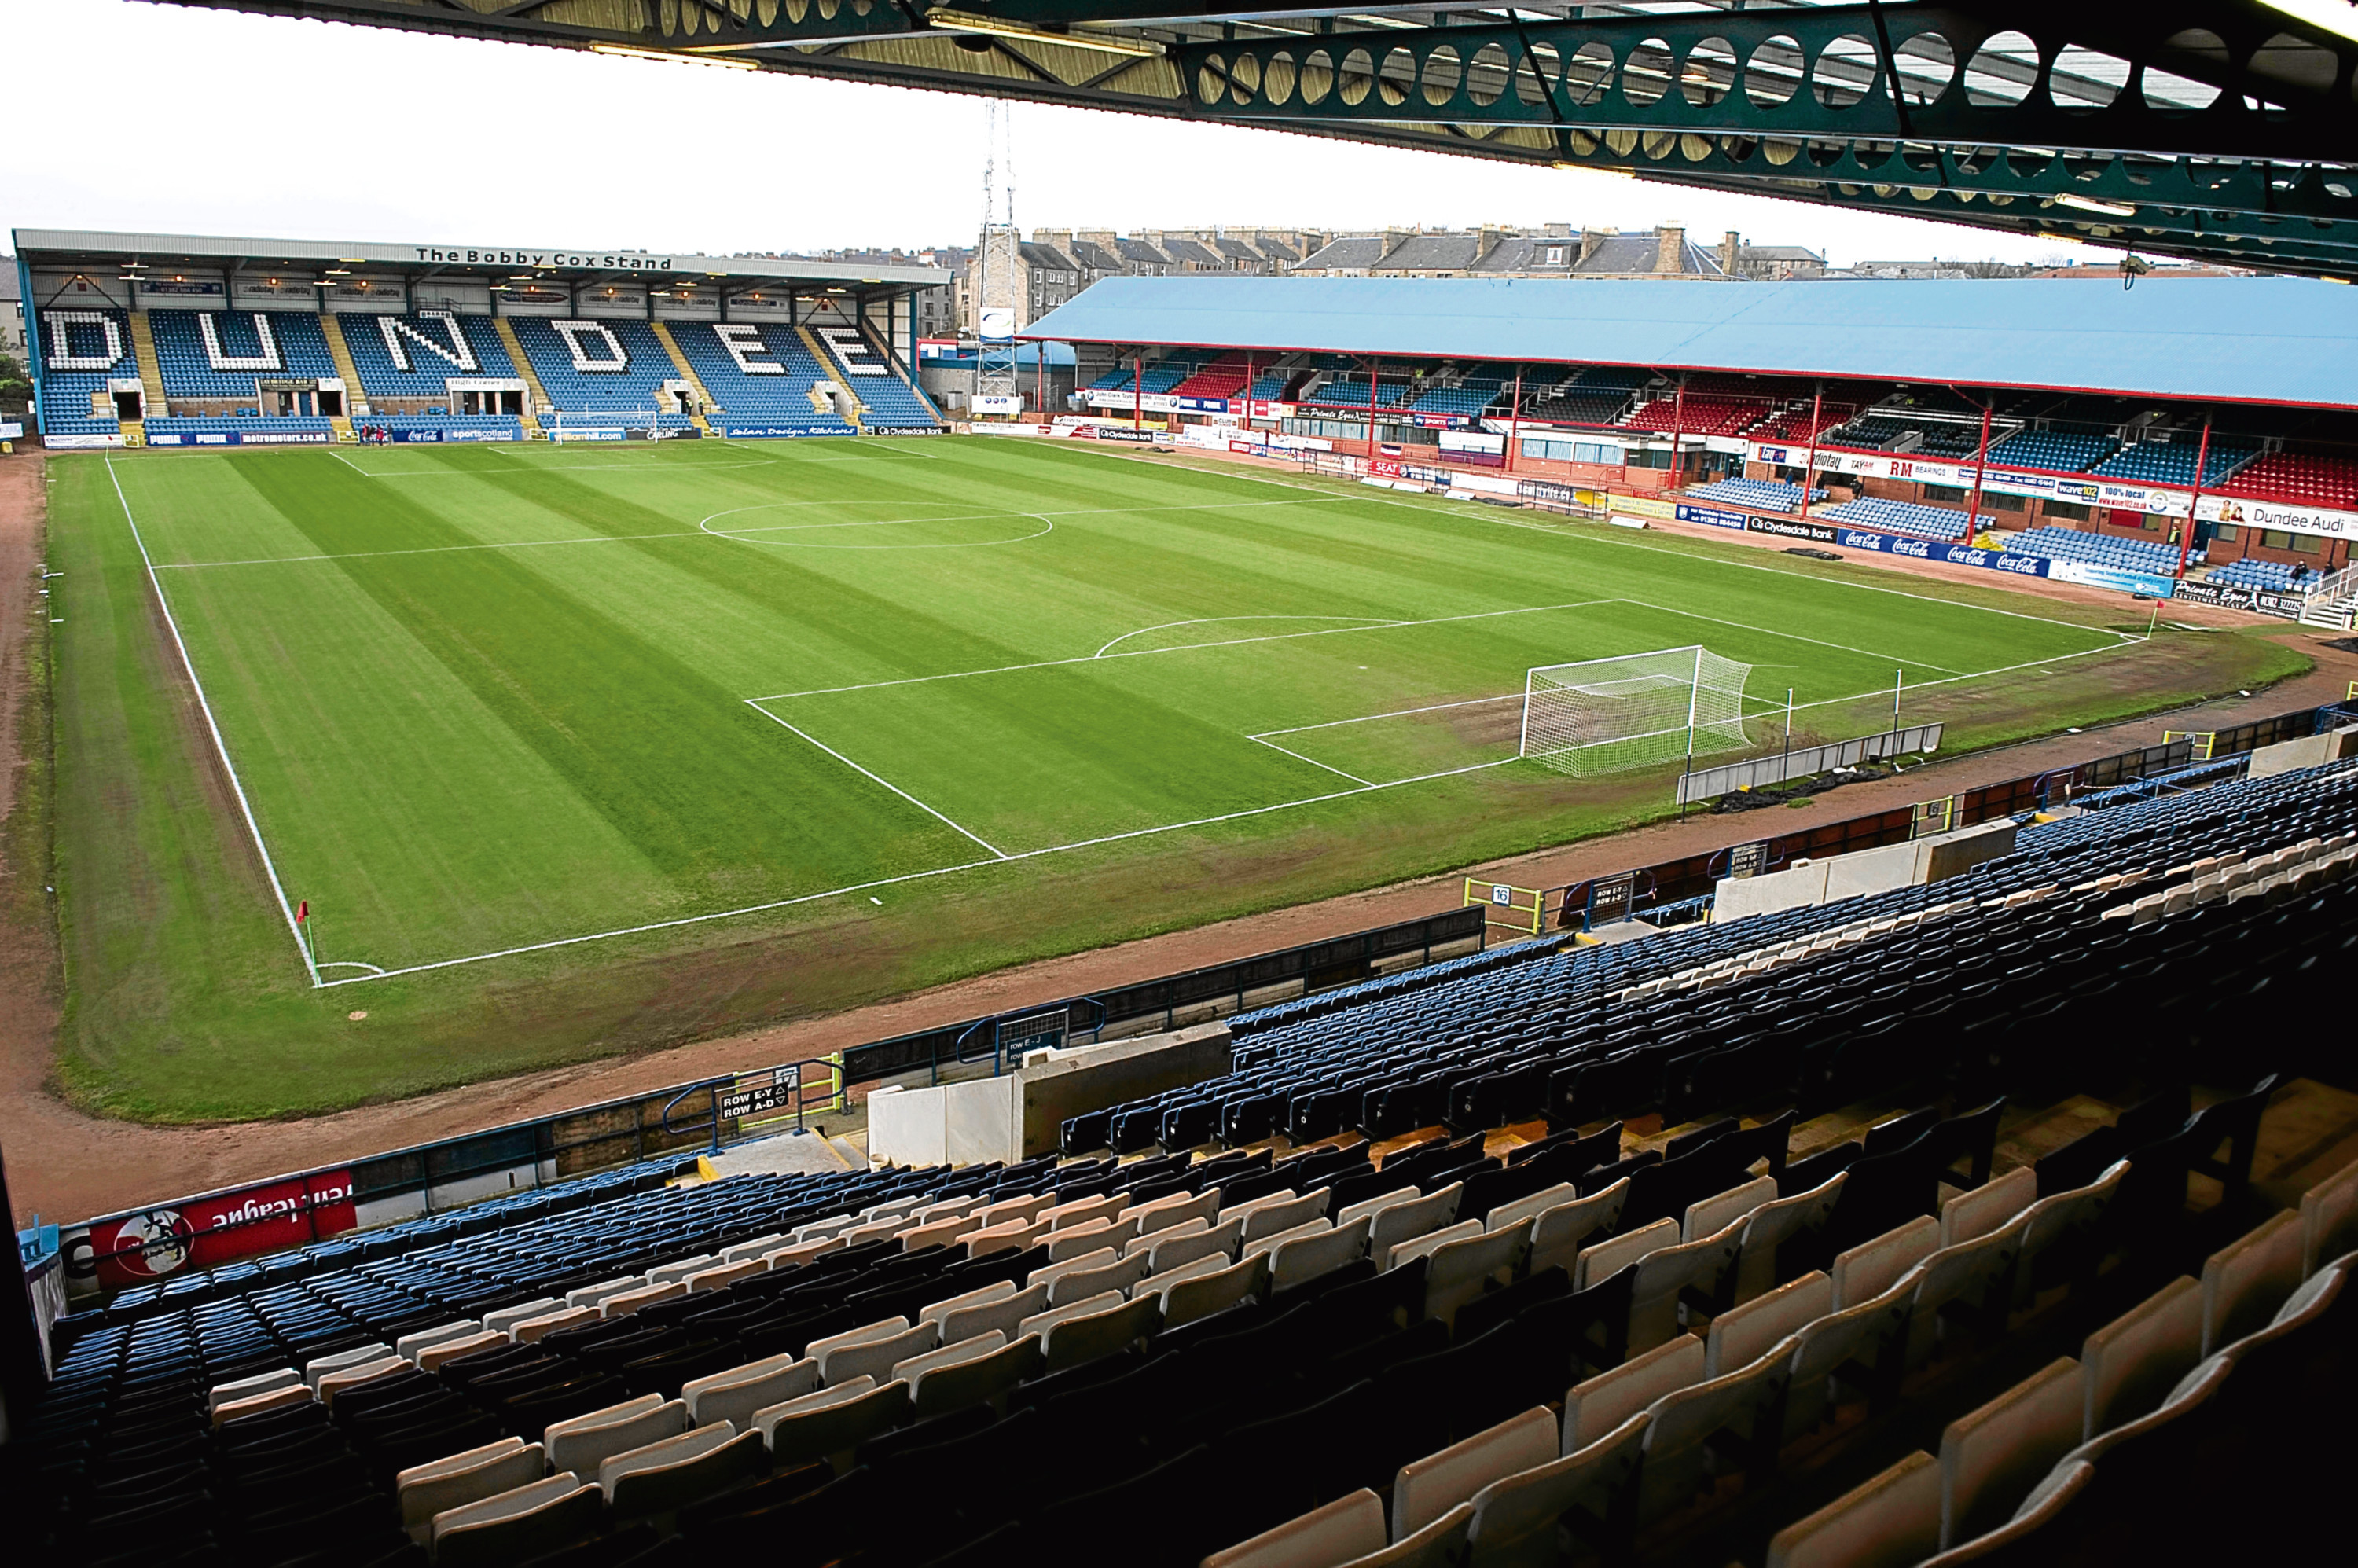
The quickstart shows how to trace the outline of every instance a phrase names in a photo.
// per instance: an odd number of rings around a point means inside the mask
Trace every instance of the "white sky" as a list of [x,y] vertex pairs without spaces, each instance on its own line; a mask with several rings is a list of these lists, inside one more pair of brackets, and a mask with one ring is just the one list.
[[[0,181],[0,231],[23,226],[370,241],[638,248],[679,254],[971,243],[979,223],[984,103],[973,98],[116,0],[50,0],[5,6],[11,121],[35,132]],[[1191,228],[1217,223],[1345,229],[1557,222],[1636,230],[1682,221],[1701,243],[1733,227],[1756,243],[1808,244],[1839,265],[1866,258],[2111,259],[2104,251],[1920,221],[1265,132],[1021,104],[1015,108],[1016,219],[1035,227]]]

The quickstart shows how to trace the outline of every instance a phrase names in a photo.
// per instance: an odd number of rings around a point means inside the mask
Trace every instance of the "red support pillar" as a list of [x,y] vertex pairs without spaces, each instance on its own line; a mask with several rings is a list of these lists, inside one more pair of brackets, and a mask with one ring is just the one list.
[[1965,543],[1972,544],[1978,528],[1978,509],[1983,492],[1983,476],[1985,470],[1993,406],[1985,402],[1976,454],[1974,481],[1968,501]]
[[1133,356],[1133,418],[1132,427],[1134,431],[1140,429],[1142,424],[1142,354]]
[[1370,393],[1368,408],[1368,460],[1371,465],[1378,460],[1378,443],[1376,416],[1378,401],[1380,394],[1380,360],[1370,361]]
[[1035,411],[1045,414],[1044,387],[1044,342],[1035,342],[1035,384],[1034,404]]
[[1683,430],[1683,395],[1686,377],[1682,374],[1674,396],[1673,444],[1671,455],[1669,488],[1675,490],[1680,488],[1681,440]]
[[2207,460],[2207,451],[2212,427],[2212,418],[2207,415],[2199,448],[2188,516],[2182,528],[2180,554],[2174,579],[2182,583],[2186,575],[2191,543],[2194,535]]
[[1823,406],[1823,384],[1821,383],[1814,393],[1808,452],[1804,466],[1800,515],[1804,521],[1808,518],[1812,486],[1814,477],[1816,454],[1818,444],[1818,429]]
[[1522,367],[1519,362],[1515,378],[1513,399],[1510,406],[1505,467],[1509,473],[1513,473],[1519,434],[1520,412],[1522,394],[1523,377]]

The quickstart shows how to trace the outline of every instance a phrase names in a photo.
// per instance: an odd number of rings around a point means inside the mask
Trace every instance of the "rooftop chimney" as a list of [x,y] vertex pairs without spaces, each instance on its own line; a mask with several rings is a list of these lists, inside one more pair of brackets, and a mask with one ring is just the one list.
[[1653,270],[1658,273],[1676,275],[1683,273],[1685,257],[1685,231],[1683,225],[1664,223],[1657,226],[1658,252]]

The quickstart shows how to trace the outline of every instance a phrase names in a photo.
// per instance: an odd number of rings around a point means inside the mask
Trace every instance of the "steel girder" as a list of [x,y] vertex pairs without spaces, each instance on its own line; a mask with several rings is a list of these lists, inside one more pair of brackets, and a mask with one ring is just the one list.
[[1987,227],[2079,235],[2168,253],[2304,271],[2350,273],[2358,193],[2358,45],[2303,26],[2259,1],[1948,0],[1645,13],[1637,5],[1547,5],[1544,10],[1272,5],[1247,12],[1207,0],[949,0],[1003,31],[986,35],[918,0],[178,0],[175,3],[580,48],[600,46],[725,56],[772,70],[1215,121],[1512,161],[1608,168],[1674,183],[1893,211]]
[[2350,96],[2358,44],[2326,36],[2307,44],[2285,33],[2282,15],[2257,4],[2190,0],[1988,0],[1974,5],[1923,4],[1705,12],[1561,22],[1516,19],[1378,34],[1187,44],[1174,52],[1196,109],[1222,118],[1435,121],[1847,140],[1863,138],[2267,159],[2358,161],[2358,108]]

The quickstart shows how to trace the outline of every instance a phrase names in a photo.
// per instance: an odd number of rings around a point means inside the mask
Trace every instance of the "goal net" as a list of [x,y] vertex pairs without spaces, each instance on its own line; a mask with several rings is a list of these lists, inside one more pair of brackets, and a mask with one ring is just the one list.
[[1745,744],[1743,694],[1752,666],[1714,654],[1699,645],[1537,668],[1528,670],[1520,755],[1575,776],[1592,776],[1680,761],[1687,756],[1739,748]]

